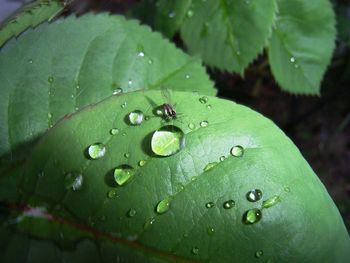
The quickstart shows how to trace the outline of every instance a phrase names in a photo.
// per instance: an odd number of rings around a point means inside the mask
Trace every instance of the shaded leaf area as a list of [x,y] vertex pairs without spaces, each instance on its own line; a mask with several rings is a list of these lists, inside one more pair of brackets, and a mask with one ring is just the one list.
[[319,94],[320,90],[320,83],[330,61],[335,45],[335,37],[336,33],[335,26],[335,16],[329,0],[319,0],[308,1],[296,0],[297,1],[278,0],[278,12],[276,22],[268,48],[269,60],[274,77],[283,89],[290,92],[298,94]]
[[[49,246],[51,251],[60,251],[58,257],[70,252],[76,262],[83,261],[88,253],[90,259],[119,254],[121,261],[132,262],[134,256],[143,262],[168,261],[189,262],[256,262],[256,255],[278,262],[345,262],[349,255],[349,238],[339,213],[322,184],[292,142],[269,120],[247,108],[224,100],[186,92],[173,92],[172,96],[178,117],[168,121],[154,112],[155,107],[164,103],[164,99],[160,91],[138,91],[108,98],[100,103],[86,107],[78,112],[64,118],[42,137],[18,172],[22,178],[18,186],[19,192],[17,199],[3,197],[2,201],[9,211],[3,219],[1,241],[3,253],[8,254],[17,246],[25,251],[26,247]],[[174,125],[185,133],[185,144],[181,151],[169,157],[156,156],[151,150],[151,140],[153,132],[166,125]],[[114,180],[114,169],[118,167],[128,167],[134,170],[134,176],[120,187]],[[88,155],[87,148],[97,143],[103,144],[106,150],[102,157],[93,161]],[[128,118],[130,111],[141,110],[145,116],[144,122],[136,126],[130,125]],[[66,178],[71,172],[83,176],[79,188],[67,187]],[[247,212],[252,209],[260,209],[261,220],[251,224],[245,224]],[[261,192],[255,202],[246,194],[255,188]],[[11,237],[26,240],[22,243],[8,242]],[[36,255],[48,258],[48,248]],[[12,173],[8,171],[7,177],[12,177]],[[107,252],[101,249],[108,245]]]
[[72,16],[66,19],[56,21],[51,24],[42,24],[35,29],[28,31],[17,39],[10,40],[0,52],[0,81],[2,85],[2,95],[0,99],[0,156],[7,152],[10,159],[17,157],[12,152],[16,147],[35,139],[64,115],[77,110],[86,105],[97,102],[115,93],[125,92],[140,89],[154,89],[165,87],[177,90],[195,90],[208,94],[216,94],[212,83],[198,60],[188,56],[164,39],[157,33],[152,33],[148,27],[141,26],[135,21],[127,21],[123,17],[104,14],[96,15],[89,14],[78,18]]
[[50,1],[40,0],[33,3],[28,4],[21,9],[18,13],[16,13],[9,18],[3,24],[0,28],[0,47],[7,41],[13,37],[16,37],[24,31],[30,27],[34,27],[43,22],[52,19],[57,15],[64,9],[64,5],[62,1],[56,0]]

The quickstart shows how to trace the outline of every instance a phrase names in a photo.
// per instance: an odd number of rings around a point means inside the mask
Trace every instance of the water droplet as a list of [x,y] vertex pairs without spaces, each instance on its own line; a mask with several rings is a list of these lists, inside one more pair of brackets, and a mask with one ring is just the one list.
[[225,202],[224,203],[223,205],[224,209],[230,209],[234,207],[235,205],[235,201],[233,200],[229,200]]
[[290,60],[291,63],[294,63],[296,61],[295,57],[291,57]]
[[123,131],[122,136],[126,136],[126,133],[124,132]]
[[209,124],[208,121],[201,121],[200,124],[200,126],[204,128],[207,127],[208,127]]
[[211,109],[212,107],[210,104],[206,106],[208,108],[206,109]]
[[273,206],[279,202],[281,201],[279,196],[275,195],[276,196],[271,197],[266,200],[263,201],[262,207],[264,208],[268,208]]
[[151,228],[155,221],[155,218],[150,218],[145,222],[143,227],[145,231],[149,230]]
[[147,122],[150,118],[150,116],[148,114],[146,117],[145,115],[145,119]]
[[125,101],[121,106],[121,108],[126,108],[127,107],[127,103]]
[[51,83],[55,80],[54,79],[53,76],[49,76],[48,78],[48,82]]
[[244,152],[244,148],[242,146],[238,145],[237,145],[233,147],[232,147],[230,151],[231,155],[237,157],[242,157]]
[[146,164],[146,161],[144,160],[140,160],[138,163],[139,166],[142,167]]
[[128,211],[127,216],[130,217],[134,217],[136,215],[137,211],[134,209],[132,208]]
[[125,158],[129,158],[130,157],[130,153],[125,153],[124,156]]
[[199,253],[199,248],[198,247],[194,247],[191,249],[191,253],[195,255],[198,255]]
[[186,74],[185,77],[186,79],[190,79],[190,75],[188,74]]
[[217,162],[213,162],[209,163],[205,166],[203,170],[206,171],[210,170],[211,169],[217,165],[219,163]]
[[106,151],[106,150],[105,146],[101,143],[97,143],[90,145],[88,148],[88,153],[90,158],[93,159],[97,159],[101,158],[105,155]]
[[79,190],[82,186],[83,181],[83,177],[82,174],[74,172],[70,172],[66,174],[64,180],[64,185],[67,190],[71,189],[74,191]]
[[110,134],[113,135],[115,135],[119,133],[119,129],[117,128],[113,128],[110,130]]
[[178,184],[176,187],[176,192],[178,193],[184,190],[184,186],[182,184]]
[[200,103],[204,104],[208,102],[208,97],[206,96],[204,96],[199,99]]
[[145,55],[145,53],[141,51],[137,54],[139,58],[140,57],[144,57]]
[[131,87],[133,83],[133,82],[130,78],[128,81],[128,86]]
[[142,123],[144,119],[144,116],[143,112],[139,110],[135,110],[135,111],[130,112],[128,116],[130,124],[133,125],[141,125],[141,123]]
[[175,13],[175,12],[171,10],[171,11],[168,12],[168,17],[170,18],[174,18],[176,14]]
[[151,59],[149,59],[148,62],[148,64],[153,64],[153,60]]
[[123,89],[122,88],[118,88],[113,91],[113,95],[117,95],[123,93]]
[[78,84],[76,84],[76,89],[80,89],[80,85]]
[[240,56],[241,54],[240,50],[237,50],[236,53],[237,56]]
[[124,185],[132,179],[135,174],[135,172],[134,168],[128,165],[120,165],[122,166],[118,166],[114,171],[114,178],[117,184],[121,186]]
[[167,125],[162,127],[156,131],[154,133],[151,140],[151,145],[152,151],[156,154],[160,156],[170,156],[177,153],[178,152],[185,147],[185,139],[184,132],[179,128],[175,126],[171,125]]
[[38,173],[38,177],[43,177],[45,175],[44,171],[39,171]]
[[48,115],[48,119],[51,119],[52,117],[52,115],[49,111]]
[[261,258],[259,257],[263,256],[263,251],[261,250],[259,250],[255,252],[255,257],[257,258]]
[[266,262],[267,263],[275,263],[274,259],[273,258],[269,258]]
[[211,226],[207,227],[207,232],[209,235],[213,235],[215,231],[216,230],[212,227]]
[[169,199],[165,199],[161,201],[157,204],[156,209],[156,211],[158,214],[162,214],[167,212],[169,210],[170,206],[170,201]]
[[187,17],[190,18],[194,15],[193,9],[192,11],[191,9],[187,11]]
[[219,158],[220,162],[222,162],[227,158],[224,156],[222,156]]
[[195,124],[191,123],[189,123],[188,126],[191,130],[195,129]]
[[205,207],[207,208],[211,208],[215,206],[216,205],[212,202],[207,202],[209,203],[206,203]]
[[290,192],[290,188],[288,187],[284,187],[284,191],[286,192]]
[[109,190],[107,193],[107,197],[111,199],[114,198],[118,197],[117,196],[117,192],[116,189],[111,189],[113,190]]
[[243,223],[248,224],[253,224],[258,222],[262,218],[262,214],[260,210],[256,208],[254,208],[245,212],[245,214],[243,216]]
[[262,191],[258,189],[254,189],[252,190],[248,192],[247,191],[246,197],[248,201],[253,202],[259,201],[262,197]]
[[33,60],[32,59],[28,59],[28,63],[31,64],[33,63]]

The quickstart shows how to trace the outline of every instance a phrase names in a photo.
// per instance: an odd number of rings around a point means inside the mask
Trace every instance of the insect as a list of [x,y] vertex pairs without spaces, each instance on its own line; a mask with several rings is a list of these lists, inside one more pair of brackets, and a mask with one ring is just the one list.
[[161,91],[162,91],[162,95],[167,102],[161,105],[162,114],[167,121],[168,119],[168,121],[172,119],[173,120],[177,118],[177,114],[175,109],[171,103],[171,102],[170,96],[171,97],[169,90],[165,88],[162,88]]

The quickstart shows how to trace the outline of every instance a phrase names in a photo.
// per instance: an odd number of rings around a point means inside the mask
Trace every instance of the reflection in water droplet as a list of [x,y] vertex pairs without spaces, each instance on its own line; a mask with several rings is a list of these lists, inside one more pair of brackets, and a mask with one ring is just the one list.
[[261,250],[259,250],[255,252],[255,257],[257,258],[261,258],[259,257],[263,256],[263,251]]
[[224,203],[223,205],[224,209],[230,209],[234,207],[235,205],[235,201],[233,200],[229,200],[225,202]]
[[70,172],[66,174],[64,180],[64,185],[67,190],[71,189],[74,191],[79,190],[82,186],[83,181],[83,177],[82,174],[74,172]]
[[88,148],[88,153],[90,158],[93,159],[97,159],[101,158],[105,155],[106,151],[106,150],[105,146],[101,143],[97,143],[90,145]]
[[146,164],[146,161],[144,160],[140,160],[138,163],[139,166],[142,167]]
[[209,235],[213,235],[215,231],[216,230],[212,227],[211,226],[207,227],[207,232]]
[[117,95],[123,93],[123,89],[122,88],[118,88],[113,91],[113,95]]
[[135,110],[135,111],[130,112],[128,116],[130,124],[133,125],[141,125],[141,123],[142,123],[144,119],[144,116],[143,112],[139,110]]
[[241,146],[239,145],[235,145],[237,146],[232,147],[230,151],[231,155],[236,157],[240,157],[243,156],[244,150],[245,149]]
[[134,217],[136,214],[137,213],[135,209],[132,208],[128,211],[127,216],[130,217]]
[[195,129],[195,125],[193,123],[189,123],[188,126],[191,130]]
[[199,99],[200,103],[204,104],[208,102],[208,97],[206,96],[204,96]]
[[135,172],[134,168],[128,165],[120,165],[122,166],[118,166],[114,171],[114,178],[117,184],[121,186],[124,185],[132,179],[135,174]]
[[212,202],[207,202],[209,203],[206,203],[205,207],[207,208],[211,208],[215,206],[216,205]]
[[111,199],[114,198],[118,197],[117,196],[117,192],[116,189],[111,189],[113,190],[109,190],[107,193],[107,197]]
[[110,134],[113,135],[115,135],[119,133],[119,129],[117,128],[113,128],[110,130]]
[[248,224],[252,224],[256,223],[260,221],[262,217],[262,214],[260,210],[256,208],[254,208],[245,212],[245,214],[243,216],[243,223]]
[[266,200],[264,200],[262,206],[263,208],[267,208],[271,207],[275,205],[279,202],[281,201],[279,196],[275,195],[276,196],[271,197]]
[[194,247],[191,249],[191,253],[195,255],[198,255],[199,253],[199,248],[198,247]]
[[152,151],[156,154],[160,156],[170,156],[177,153],[178,152],[185,147],[185,136],[183,131],[179,128],[175,126],[171,125],[167,125],[162,127],[153,133],[151,141],[151,145]]
[[209,163],[205,166],[203,170],[206,171],[210,170],[211,169],[217,165],[219,163],[217,162],[213,162]]
[[155,221],[155,218],[150,218],[145,222],[143,227],[145,231],[149,230],[151,228]]
[[201,121],[200,124],[200,126],[204,128],[207,127],[208,127],[209,124],[208,121]]
[[161,201],[157,204],[156,208],[156,212],[159,214],[162,214],[168,211],[170,207],[170,203],[169,199],[165,199]]
[[261,199],[262,197],[262,191],[258,189],[254,189],[252,190],[248,192],[247,192],[246,196],[247,200],[251,202],[255,202]]

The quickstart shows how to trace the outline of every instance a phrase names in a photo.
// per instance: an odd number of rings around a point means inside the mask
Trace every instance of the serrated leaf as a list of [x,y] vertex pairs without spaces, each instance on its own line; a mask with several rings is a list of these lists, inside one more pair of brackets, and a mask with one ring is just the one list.
[[271,28],[274,21],[276,8],[276,0],[261,0],[257,1],[247,0],[231,0],[209,1],[193,0],[193,5],[191,9],[192,15],[186,18],[181,28],[181,35],[190,52],[194,54],[199,54],[204,61],[209,65],[232,72],[233,71],[242,74],[245,68],[262,50],[266,44],[271,32]]
[[20,11],[11,16],[8,20],[4,22],[2,26],[0,26],[0,47],[7,41],[13,37],[15,37],[30,27],[34,27],[43,22],[52,19],[64,9],[64,5],[62,1],[56,0],[50,1],[40,0],[26,5],[20,9]]
[[34,139],[54,124],[63,116],[92,103],[98,102],[114,93],[118,93],[121,89],[125,92],[140,89],[156,89],[163,86],[176,90],[195,90],[208,94],[215,94],[215,90],[204,69],[198,60],[188,56],[164,39],[157,33],[152,33],[148,27],[141,26],[135,21],[127,21],[123,17],[104,14],[96,15],[89,14],[78,18],[72,17],[49,24],[43,24],[36,28],[7,43],[0,52],[0,81],[1,85],[0,108],[0,155],[9,152],[9,158],[16,157],[11,151],[23,144]]
[[[18,188],[23,193],[18,199],[21,209],[16,213],[16,204],[7,204],[13,214],[4,222],[13,222],[13,218],[31,217],[30,221],[20,221],[10,226],[14,236],[28,234],[27,240],[34,243],[41,239],[50,249],[35,250],[45,262],[51,250],[59,250],[58,258],[67,253],[77,262],[86,261],[85,249],[95,261],[119,255],[120,262],[215,262],[257,262],[257,256],[276,262],[306,262],[310,263],[331,262],[346,262],[349,257],[350,241],[345,227],[338,211],[322,184],[292,142],[269,120],[247,108],[222,99],[207,97],[204,101],[201,95],[184,92],[172,92],[172,98],[176,106],[177,118],[166,122],[165,118],[154,113],[155,107],[164,103],[164,99],[160,91],[143,91],[114,96],[63,119],[41,139],[27,158],[22,171],[22,180]],[[152,133],[161,127],[172,124],[185,132],[186,142],[183,149],[170,157],[157,156],[151,152]],[[135,174],[134,179],[126,185],[118,186],[113,179],[113,170],[122,165],[133,167]],[[67,189],[64,183],[66,172],[79,171],[84,178],[82,187],[77,190]],[[86,148],[98,142],[106,145],[106,154],[98,160],[89,159],[86,155]],[[12,243],[6,242],[10,235],[1,235],[2,253],[6,255],[17,248],[24,249],[33,245],[18,242]],[[137,109],[149,117],[138,126],[131,126],[126,120],[128,113]],[[247,211],[258,211],[262,214],[260,221],[252,224],[243,224]],[[256,202],[246,198],[251,189],[258,189],[262,192]],[[277,196],[279,201],[263,209],[263,202]],[[120,130],[118,134],[110,135],[110,130],[116,127]],[[86,237],[93,233],[93,243]],[[80,250],[80,243],[89,245]],[[59,242],[51,242],[60,237],[60,232],[62,237]],[[208,164],[218,163],[207,170]],[[116,195],[109,195],[110,190],[116,191]],[[72,243],[77,243],[76,250],[72,249]],[[231,150],[235,145],[240,151]],[[13,244],[9,249],[6,244]],[[2,228],[8,229],[4,223]],[[44,173],[38,176],[39,171]]]
[[273,74],[283,90],[297,94],[319,94],[320,90],[320,83],[331,58],[335,44],[335,22],[334,13],[328,0],[313,0],[309,1],[297,0],[293,1],[285,0],[278,0],[278,11],[276,22],[269,45],[268,51],[270,64]]

